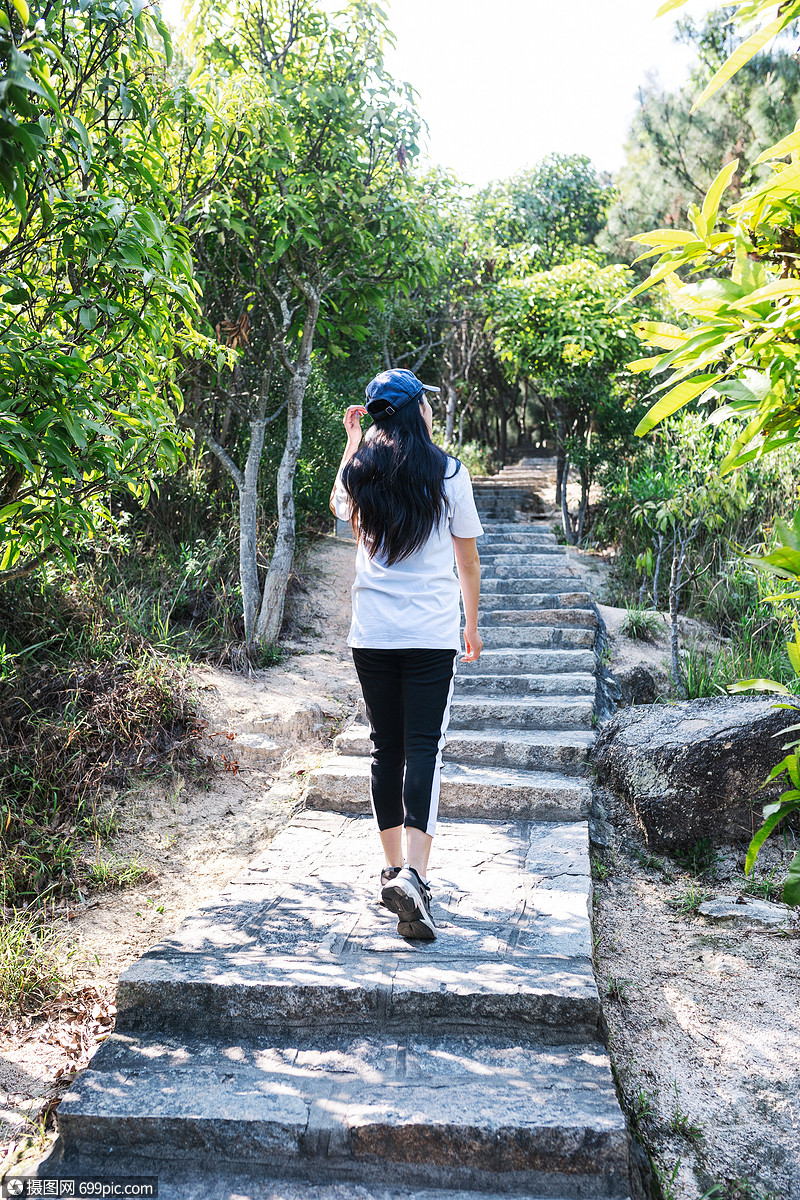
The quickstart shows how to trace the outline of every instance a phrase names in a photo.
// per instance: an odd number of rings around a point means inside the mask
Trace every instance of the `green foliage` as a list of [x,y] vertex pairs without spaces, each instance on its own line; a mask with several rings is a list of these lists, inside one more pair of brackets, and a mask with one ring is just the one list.
[[676,862],[687,871],[696,876],[706,873],[712,869],[719,859],[719,855],[715,851],[709,838],[701,838],[690,847],[681,851],[677,851],[674,855]]
[[98,850],[95,860],[83,867],[83,875],[89,887],[107,890],[134,886],[144,878],[150,875],[150,870],[141,862],[138,854],[126,859],[115,854],[102,858]]
[[626,617],[621,628],[623,634],[632,639],[652,642],[663,630],[663,624],[657,613],[653,611],[644,610],[634,605],[627,605]]
[[43,925],[36,914],[7,916],[0,924],[0,1010],[15,1010],[32,1015],[63,990],[69,981],[65,967],[72,953],[66,951],[66,943]]
[[[797,405],[797,335],[800,328],[800,284],[796,265],[800,219],[800,131],[794,130],[762,154],[757,161],[770,164],[773,173],[728,210],[729,217],[717,233],[721,200],[737,169],[736,159],[723,167],[707,191],[702,207],[692,206],[687,213],[692,231],[668,229],[641,234],[635,239],[649,248],[641,258],[656,258],[648,279],[632,292],[632,296],[663,280],[673,305],[689,326],[641,323],[636,331],[644,342],[662,352],[634,364],[634,369],[668,376],[652,390],[662,394],[636,430],[642,435],[698,397],[710,407],[707,421],[715,427],[732,418],[739,425],[736,438],[721,462],[720,473],[731,472],[773,451],[792,448],[800,438],[800,409]],[[766,44],[800,16],[800,0],[781,5],[775,17],[767,0],[737,0],[733,7],[738,21],[750,23],[750,35],[718,66],[693,107],[698,108],[736,75]],[[800,768],[796,754],[790,753],[772,770],[767,783],[786,774],[791,784],[778,801],[764,806],[764,823],[750,843],[745,872],[751,871],[760,848],[773,829],[800,808]],[[749,561],[797,585],[800,580],[800,511],[792,526],[777,522],[781,545],[765,555],[749,556]],[[800,852],[792,860],[782,894],[786,904],[800,905]],[[730,689],[789,693],[789,687],[773,679],[752,676]],[[795,622],[795,637],[786,647],[793,671],[800,676],[800,630]],[[688,283],[677,274],[680,267],[694,275],[711,270],[718,274],[699,283]],[[667,0],[660,12],[680,7],[686,0]],[[781,593],[780,603],[797,599],[799,591]]]
[[668,1123],[668,1129],[692,1142],[697,1142],[702,1140],[704,1136],[702,1124],[692,1121],[689,1115],[682,1107],[676,1082],[674,1086],[675,1098],[675,1105]]
[[712,893],[696,885],[695,881],[690,881],[682,891],[672,896],[668,902],[669,906],[674,909],[681,915],[695,915],[702,903],[712,897]]
[[565,533],[569,541],[581,540],[590,484],[599,465],[630,438],[636,411],[636,391],[621,372],[632,345],[629,320],[616,307],[632,280],[628,268],[618,265],[602,267],[584,258],[549,270],[507,280],[492,296],[490,318],[496,350],[501,361],[509,365],[516,376],[530,380],[548,407],[557,429],[558,442],[567,460],[574,463],[581,473],[582,497],[577,527],[573,529],[564,505]]
[[[91,534],[105,513],[108,488],[127,488],[145,496],[154,468],[178,464],[181,442],[173,414],[181,399],[176,384],[175,355],[205,353],[206,343],[195,331],[197,301],[188,240],[172,197],[181,163],[171,164],[176,101],[162,79],[171,51],[166,27],[144,9],[95,0],[83,5],[69,1],[30,11],[23,31],[12,17],[8,30],[0,177],[9,200],[0,210],[0,331],[0,571],[10,578],[57,552],[72,560],[75,542]],[[184,102],[182,113],[186,127],[204,123],[206,115]]]
[[[636,430],[641,435],[695,399],[708,406],[708,422],[715,427],[731,419],[738,425],[738,435],[719,468],[724,474],[770,452],[794,444],[800,435],[800,414],[795,403],[797,387],[795,342],[800,321],[800,284],[796,268],[800,214],[800,186],[797,182],[800,133],[790,133],[760,155],[757,163],[769,163],[772,173],[727,210],[727,218],[719,213],[723,196],[738,170],[738,158],[726,164],[712,182],[701,204],[688,208],[689,230],[670,228],[640,234],[634,239],[647,248],[640,259],[656,259],[647,279],[631,295],[662,282],[684,325],[644,322],[636,328],[642,341],[660,352],[637,362],[633,369],[649,372],[655,383],[651,394],[660,396]],[[721,65],[694,105],[698,107],[738,72],[768,41],[800,15],[800,2],[783,5],[777,18],[760,27]],[[741,20],[763,16],[768,10],[767,0],[744,0],[735,6]],[[680,277],[680,268],[692,276],[711,271],[715,275],[695,284]]]
[[651,81],[639,90],[639,105],[628,138],[625,163],[615,179],[617,192],[610,209],[607,225],[597,243],[615,258],[632,259],[635,253],[629,239],[647,229],[685,227],[688,207],[701,202],[722,165],[735,157],[740,162],[730,185],[735,200],[770,173],[767,167],[755,164],[762,152],[777,141],[800,113],[800,83],[791,45],[754,57],[729,83],[698,110],[689,111],[703,79],[716,70],[738,44],[729,10],[708,15],[700,24],[688,19],[681,22],[680,39],[697,51],[698,64],[689,83],[674,94]]
[[585,256],[586,248],[591,246],[604,224],[605,212],[613,193],[610,185],[600,179],[587,156],[552,154],[532,168],[518,173],[507,180],[492,183],[478,196],[475,208],[475,221],[489,243],[514,260],[526,271],[548,270],[575,257]]
[[[6,650],[6,677],[0,697],[0,721],[5,734],[0,759],[0,905],[37,904],[58,895],[70,894],[80,887],[79,858],[83,841],[111,832],[99,805],[103,787],[123,786],[132,771],[159,769],[172,762],[191,762],[200,727],[180,667],[158,657],[128,633],[127,645],[121,644],[120,629],[106,619],[99,605],[90,606],[85,593],[53,587],[35,588],[30,581],[18,581],[0,593]],[[43,607],[50,635],[45,644],[35,645],[29,631],[44,626]]]

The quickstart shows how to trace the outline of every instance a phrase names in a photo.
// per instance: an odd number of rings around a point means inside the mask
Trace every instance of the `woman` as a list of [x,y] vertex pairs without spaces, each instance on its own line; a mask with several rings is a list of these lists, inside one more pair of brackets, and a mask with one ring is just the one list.
[[[431,941],[436,937],[426,871],[437,817],[441,764],[460,642],[459,584],[464,603],[466,662],[476,662],[483,646],[477,627],[480,567],[475,538],[482,533],[467,469],[431,442],[432,411],[425,392],[440,390],[421,383],[410,370],[392,369],[379,374],[366,388],[366,406],[349,406],[343,418],[348,441],[331,496],[331,507],[339,519],[351,520],[358,543],[349,643],[362,689],[373,742],[370,792],[387,866],[381,873],[382,903],[397,915],[399,935]],[[362,445],[360,419],[365,412],[374,420]]]

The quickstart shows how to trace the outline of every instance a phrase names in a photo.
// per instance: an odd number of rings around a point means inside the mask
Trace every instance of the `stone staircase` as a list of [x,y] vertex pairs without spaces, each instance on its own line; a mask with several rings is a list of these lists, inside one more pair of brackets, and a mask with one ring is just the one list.
[[586,753],[592,741],[595,610],[550,531],[531,523],[488,521],[482,542],[484,653],[477,664],[459,666],[431,872],[439,937],[434,943],[407,943],[396,935],[394,917],[376,905],[380,859],[368,796],[368,728],[357,723],[339,735],[332,753],[309,778],[306,807],[241,876],[126,971],[119,982],[117,1027],[59,1106],[59,1144],[39,1173],[54,1176],[158,1175],[163,1200],[477,1200],[509,1194],[533,1200],[593,1200],[629,1196],[628,1138],[602,1039],[600,1002],[592,966]]
[[545,506],[542,502],[545,481],[553,475],[555,459],[538,456],[527,456],[506,464],[495,476],[473,477],[473,487],[479,509],[489,521],[506,522],[524,519],[531,515],[544,515]]

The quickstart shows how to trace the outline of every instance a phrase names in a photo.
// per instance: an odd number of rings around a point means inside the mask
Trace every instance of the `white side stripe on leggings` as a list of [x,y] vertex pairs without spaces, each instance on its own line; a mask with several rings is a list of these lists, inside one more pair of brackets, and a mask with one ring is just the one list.
[[453,671],[441,724],[441,729],[433,775],[428,819],[426,832],[429,836],[433,836],[437,822],[441,781],[442,753],[447,741],[446,733],[449,724],[451,703],[453,694],[458,654],[453,658]]

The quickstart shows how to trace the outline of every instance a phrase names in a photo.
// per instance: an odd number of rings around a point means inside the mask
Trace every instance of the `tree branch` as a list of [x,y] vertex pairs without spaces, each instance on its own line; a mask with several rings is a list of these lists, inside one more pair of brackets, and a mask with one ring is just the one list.
[[191,429],[202,438],[210,450],[219,460],[233,479],[237,486],[241,490],[245,482],[243,473],[217,440],[213,436],[199,421],[185,413],[179,416],[178,424]]

